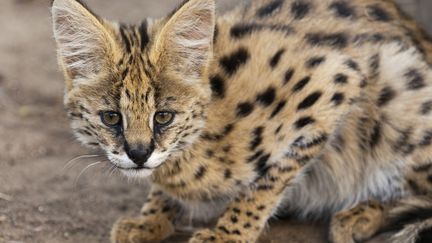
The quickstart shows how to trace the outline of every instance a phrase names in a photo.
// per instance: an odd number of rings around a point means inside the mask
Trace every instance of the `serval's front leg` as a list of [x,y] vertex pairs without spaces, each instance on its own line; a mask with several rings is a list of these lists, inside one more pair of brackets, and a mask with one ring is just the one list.
[[214,230],[207,229],[196,232],[190,241],[191,243],[212,242],[222,243],[247,242],[251,243],[256,241],[269,218],[273,213],[281,200],[284,189],[298,171],[300,167],[294,164],[285,166],[277,165],[270,167],[266,176],[258,180],[251,189],[251,193],[235,199],[227,208],[224,214],[220,217]]
[[165,193],[153,187],[141,211],[141,216],[134,218],[124,218],[115,223],[111,232],[111,242],[116,243],[143,242],[159,242],[171,236],[174,232],[174,227],[172,222],[177,213],[178,207]]

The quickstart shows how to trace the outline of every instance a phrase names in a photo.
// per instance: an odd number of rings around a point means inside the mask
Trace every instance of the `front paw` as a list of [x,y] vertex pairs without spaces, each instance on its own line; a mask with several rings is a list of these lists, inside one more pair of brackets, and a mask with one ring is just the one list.
[[174,228],[171,222],[167,220],[162,219],[154,220],[150,220],[146,218],[125,218],[116,222],[111,231],[111,243],[156,243],[161,241],[168,237],[174,233]]
[[233,239],[232,239],[226,234],[213,231],[208,229],[204,229],[199,231],[195,233],[191,239],[190,238],[189,243],[241,243],[244,241]]

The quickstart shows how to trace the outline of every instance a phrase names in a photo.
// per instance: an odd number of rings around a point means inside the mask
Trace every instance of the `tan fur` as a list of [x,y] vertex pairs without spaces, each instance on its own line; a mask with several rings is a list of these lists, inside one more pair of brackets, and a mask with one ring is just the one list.
[[[426,33],[400,11],[393,1],[363,0],[347,1],[325,0],[256,0],[225,15],[216,17],[214,0],[188,0],[171,15],[161,20],[147,20],[136,26],[117,25],[94,16],[82,5],[72,0],[55,0],[53,4],[54,30],[58,45],[60,65],[64,68],[67,85],[65,104],[78,138],[85,144],[102,147],[113,164],[129,176],[141,177],[150,176],[157,193],[150,197],[139,219],[121,219],[112,230],[112,242],[155,241],[161,240],[173,233],[171,221],[200,204],[209,204],[219,220],[214,228],[197,232],[190,242],[255,242],[270,216],[292,210],[303,216],[323,217],[335,215],[332,221],[331,238],[336,243],[367,239],[378,231],[402,198],[430,195],[431,184],[432,104],[432,44]],[[127,154],[125,147],[154,144],[154,150],[143,168],[137,166]],[[99,118],[100,111],[116,111],[122,115],[123,125],[115,130],[104,125]],[[177,114],[169,127],[157,128],[152,117],[159,111],[172,111]],[[74,23],[80,23],[84,30],[94,30],[95,37],[77,33]],[[407,230],[399,238],[416,236],[421,231]],[[69,48],[87,41],[90,49]],[[80,58],[70,67],[70,56]]]

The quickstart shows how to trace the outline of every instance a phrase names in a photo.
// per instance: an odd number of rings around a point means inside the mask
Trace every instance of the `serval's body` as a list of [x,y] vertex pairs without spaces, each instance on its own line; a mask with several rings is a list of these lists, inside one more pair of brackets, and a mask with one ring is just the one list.
[[[214,229],[196,232],[190,242],[255,242],[271,215],[292,211],[304,216],[322,217],[333,216],[329,238],[336,243],[361,241],[394,224],[397,217],[412,209],[429,211],[432,182],[432,43],[426,34],[411,20],[403,15],[392,1],[364,0],[256,0],[225,15],[215,18],[214,0],[188,0],[168,17],[159,21],[145,21],[136,27],[113,24],[94,16],[80,3],[73,0],[54,0],[54,28],[59,48],[59,55],[67,83],[65,102],[79,139],[87,145],[101,146],[113,163],[129,176],[150,176],[154,187],[138,219],[123,219],[114,226],[112,237],[114,242],[160,241],[173,233],[173,222],[187,205],[210,204],[218,222]],[[432,223],[425,212],[420,218],[397,224],[394,241],[413,242],[429,230]]]

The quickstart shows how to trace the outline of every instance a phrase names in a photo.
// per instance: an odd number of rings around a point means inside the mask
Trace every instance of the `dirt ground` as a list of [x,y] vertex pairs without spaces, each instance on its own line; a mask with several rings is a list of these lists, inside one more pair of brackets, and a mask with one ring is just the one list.
[[[92,162],[97,162],[97,158],[84,159],[75,161],[70,168],[64,168],[66,163],[79,155],[92,154],[79,146],[69,131],[62,105],[63,81],[57,67],[50,20],[49,5],[50,0],[1,0],[0,6],[0,242],[16,243],[51,242],[108,242],[110,226],[118,217],[137,214],[145,198],[147,189],[146,183],[131,182],[119,175],[109,173],[108,163],[87,170],[80,175],[81,171]],[[128,22],[138,21],[145,16],[161,16],[179,1],[142,0],[89,0],[89,5],[103,16]],[[280,222],[272,222],[270,227],[267,231],[268,235],[261,242],[297,242],[314,243],[325,242],[325,225],[307,222]],[[168,242],[182,242],[188,237],[179,233]],[[223,0],[221,4],[225,7],[238,1]]]

